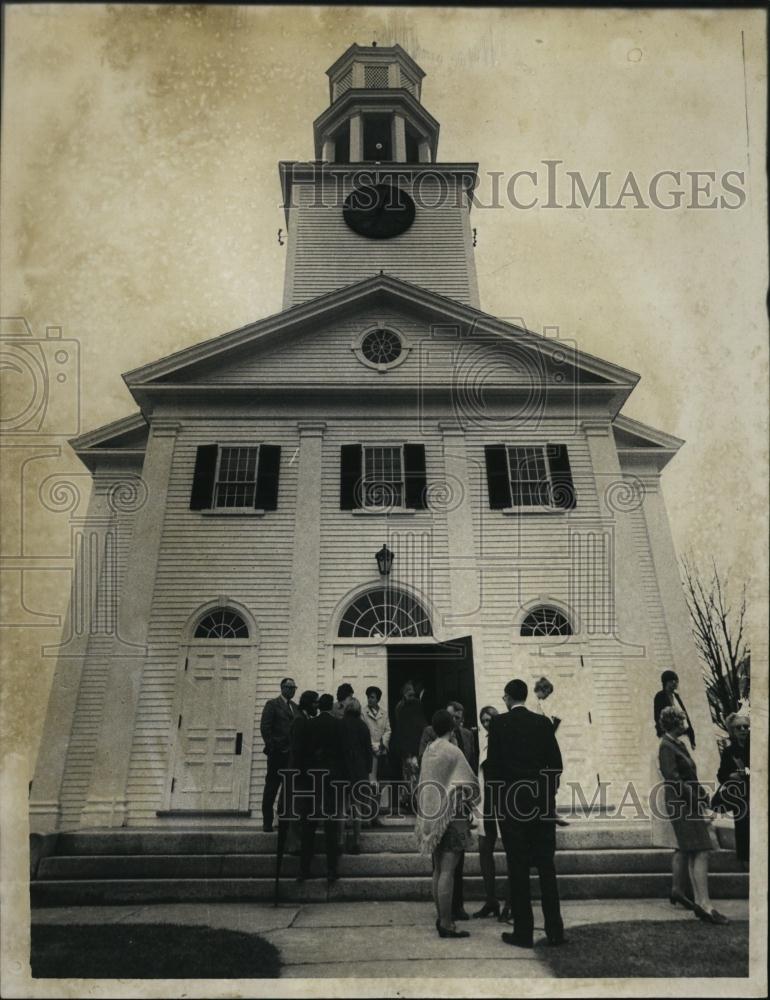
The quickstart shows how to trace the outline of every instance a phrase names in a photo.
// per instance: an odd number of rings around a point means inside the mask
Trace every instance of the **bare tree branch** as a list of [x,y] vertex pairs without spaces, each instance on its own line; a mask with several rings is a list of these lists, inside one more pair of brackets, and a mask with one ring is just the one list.
[[735,611],[730,600],[729,576],[720,576],[716,563],[712,560],[710,579],[707,584],[689,557],[681,559],[685,598],[691,621],[691,629],[702,664],[705,683],[713,721],[724,729],[726,716],[737,710],[740,701],[742,677],[748,675],[750,652],[745,642],[746,586],[742,588],[739,608]]

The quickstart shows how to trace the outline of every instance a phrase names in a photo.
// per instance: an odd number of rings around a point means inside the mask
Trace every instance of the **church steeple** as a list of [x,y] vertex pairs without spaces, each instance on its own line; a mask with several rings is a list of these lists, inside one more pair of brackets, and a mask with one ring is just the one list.
[[428,163],[436,160],[439,126],[419,102],[424,70],[398,45],[380,48],[375,44],[365,48],[354,43],[328,70],[331,106],[314,123],[316,158],[335,163]]
[[383,272],[474,306],[479,306],[470,218],[471,194],[476,182],[478,163],[442,163],[437,159],[439,124],[421,105],[423,70],[400,46],[352,45],[328,68],[330,106],[314,121],[314,159],[306,162],[281,162],[280,168],[288,235],[284,305],[288,307]]

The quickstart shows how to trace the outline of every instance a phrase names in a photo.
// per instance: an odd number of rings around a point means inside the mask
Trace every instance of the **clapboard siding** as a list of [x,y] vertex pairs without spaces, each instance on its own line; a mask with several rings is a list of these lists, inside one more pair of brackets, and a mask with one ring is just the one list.
[[[484,676],[480,686],[484,701],[498,704],[503,684],[518,672],[544,673],[557,683],[561,670],[568,677],[568,669],[554,665],[559,662],[543,656],[537,670],[526,646],[516,637],[522,608],[534,602],[551,600],[571,611],[576,631],[575,640],[590,675],[593,734],[589,734],[586,720],[572,720],[562,735],[566,762],[565,780],[587,771],[592,751],[588,739],[593,736],[594,755],[613,760],[613,770],[634,776],[639,773],[633,721],[635,711],[631,703],[625,666],[608,640],[611,591],[610,553],[601,516],[596,481],[585,436],[574,433],[574,422],[546,418],[537,429],[517,434],[515,427],[490,425],[465,435],[469,460],[478,462],[479,470],[470,483],[478,559],[483,571]],[[576,508],[566,514],[529,514],[513,516],[490,510],[483,466],[483,444],[497,441],[509,444],[566,442],[577,498]]]
[[[115,562],[112,566],[106,557],[100,569],[96,600],[91,614],[87,651],[82,670],[61,789],[61,828],[67,830],[77,828],[80,822],[80,814],[86,801],[103,714],[104,700],[113,642],[112,635],[105,634],[107,623],[104,610],[116,584],[119,595],[122,591],[135,514],[132,510],[115,511],[110,532],[115,544],[114,550]],[[116,484],[126,481],[123,475],[115,475]],[[109,620],[114,629],[116,622]],[[105,483],[99,488],[107,488]]]
[[[295,523],[299,436],[294,420],[226,418],[182,419],[171,468],[148,634],[148,654],[142,676],[128,780],[129,824],[157,824],[167,775],[183,635],[197,608],[224,595],[248,608],[259,625],[250,796],[251,810],[258,810],[265,767],[258,727],[262,707],[287,672],[294,536],[303,526]],[[633,775],[638,769],[628,671],[607,634],[610,577],[597,489],[586,440],[569,419],[552,418],[525,432],[512,424],[489,421],[468,429],[465,438],[472,531],[481,585],[480,633],[484,651],[476,657],[477,704],[499,704],[502,686],[523,661],[517,643],[522,606],[549,599],[573,610],[584,669],[590,670],[592,717],[603,759],[613,760],[613,768]],[[327,418],[322,444],[321,490],[319,500],[321,566],[316,665],[301,665],[301,677],[322,691],[335,689],[330,659],[337,615],[355,588],[379,583],[374,554],[385,541],[397,553],[391,580],[414,588],[435,615],[434,630],[439,633],[452,605],[447,514],[440,501],[411,515],[362,515],[339,509],[340,447],[349,443],[424,443],[429,489],[445,482],[444,445],[437,421],[422,424],[398,414],[392,418]],[[228,442],[262,441],[282,445],[278,509],[261,517],[211,517],[188,509],[197,445]],[[570,513],[509,515],[489,509],[484,462],[485,444],[567,443],[578,503]],[[65,782],[68,824],[75,824],[84,799],[100,720],[109,646],[86,664]],[[590,736],[577,718],[569,718],[563,736],[573,772],[585,771],[591,760]],[[542,662],[563,685],[574,683],[575,664]],[[652,566],[646,568],[645,598],[654,612]],[[527,660],[527,677],[539,670],[538,660]],[[663,637],[659,624],[653,641],[658,655]],[[642,560],[645,539],[636,526]]]
[[348,228],[342,217],[342,204],[353,186],[348,178],[342,185],[323,179],[316,184],[301,183],[295,186],[293,196],[294,207],[290,211],[289,238],[294,244],[288,264],[287,283],[291,295],[285,305],[294,305],[335,289],[373,276],[382,271],[465,303],[474,304],[475,280],[470,271],[474,264],[466,249],[467,208],[457,196],[455,181],[448,181],[450,193],[442,197],[438,180],[428,178],[421,184],[420,195],[416,195],[410,182],[402,182],[400,186],[414,195],[418,203],[414,224],[404,233],[389,240],[373,240],[360,236]]
[[[523,351],[514,333],[509,340],[478,334],[465,327],[452,327],[443,322],[432,325],[429,317],[422,318],[388,305],[380,308],[372,307],[358,311],[354,317],[343,317],[321,324],[311,332],[299,334],[275,346],[261,348],[241,357],[207,367],[205,382],[227,384],[287,382],[309,384],[328,384],[330,380],[345,385],[384,385],[389,380],[410,384],[455,386],[458,405],[473,404],[479,383],[483,385],[492,373],[500,380],[529,386],[543,378],[547,384],[574,384],[574,370],[565,362],[557,365],[530,348]],[[405,337],[409,347],[405,360],[387,373],[379,372],[361,363],[354,352],[353,345],[363,332],[376,325],[391,326]]]
[[[129,823],[154,823],[161,804],[169,757],[173,705],[180,667],[180,646],[186,626],[197,608],[223,595],[247,607],[259,626],[254,714],[256,732],[264,701],[274,696],[286,666],[297,468],[290,458],[298,445],[296,425],[284,422],[234,420],[213,422],[187,421],[178,435],[170,478],[148,638],[149,653],[143,673],[128,783]],[[210,517],[188,509],[197,445],[230,442],[278,443],[282,449],[277,510],[260,517]],[[257,734],[252,753],[251,800],[257,802],[265,767]]]
[[440,617],[450,610],[446,515],[442,509],[430,509],[406,516],[362,515],[339,509],[340,482],[339,477],[341,445],[358,442],[390,444],[417,442],[425,444],[428,491],[443,478],[443,444],[437,427],[426,433],[416,432],[414,422],[395,419],[391,421],[341,423],[330,426],[324,435],[321,506],[322,511],[321,556],[322,571],[319,606],[319,683],[328,685],[330,678],[325,674],[329,643],[334,637],[334,612],[351,590],[367,582],[377,585],[379,579],[374,553],[385,543],[396,553],[390,579],[394,585],[407,584],[420,594]]
[[[515,427],[491,423],[486,427],[473,429],[465,436],[469,465],[477,470],[468,483],[471,492],[477,555],[483,572],[484,598],[482,609],[485,626],[494,627],[503,621],[512,629],[521,607],[539,598],[550,598],[574,609],[582,622],[589,610],[587,597],[577,585],[572,558],[576,536],[596,531],[599,526],[597,494],[587,444],[582,435],[575,435],[573,426],[569,421],[543,420],[536,429],[516,432]],[[489,507],[484,460],[484,445],[496,442],[510,444],[566,443],[577,497],[577,507],[568,513],[507,515]]]
[[671,642],[652,557],[651,544],[643,509],[641,507],[631,512],[634,538],[641,574],[645,605],[650,629],[650,639],[655,659],[662,669],[664,664],[670,665],[673,661]]

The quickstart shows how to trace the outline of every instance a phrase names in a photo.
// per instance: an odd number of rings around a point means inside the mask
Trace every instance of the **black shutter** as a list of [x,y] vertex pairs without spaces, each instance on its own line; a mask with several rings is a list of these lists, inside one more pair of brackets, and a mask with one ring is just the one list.
[[404,460],[405,488],[405,506],[409,509],[426,509],[427,503],[425,446],[421,444],[405,444],[403,448]]
[[566,445],[560,444],[547,444],[547,455],[550,467],[553,491],[552,501],[554,506],[567,510],[574,509],[576,505],[576,497]]
[[218,444],[198,446],[197,451],[193,481],[190,500],[190,510],[199,510],[211,508],[213,504],[214,481],[218,451]]
[[257,475],[254,508],[268,511],[277,509],[277,502],[281,446],[262,444],[259,448]]
[[362,449],[360,444],[341,446],[340,473],[340,510],[352,510],[361,507]]
[[512,506],[511,490],[506,449],[505,445],[487,445],[485,449],[489,502],[491,509],[504,509]]

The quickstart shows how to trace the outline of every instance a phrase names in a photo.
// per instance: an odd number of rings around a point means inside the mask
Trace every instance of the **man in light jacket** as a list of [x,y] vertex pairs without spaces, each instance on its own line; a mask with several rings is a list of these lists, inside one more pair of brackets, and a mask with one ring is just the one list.
[[292,699],[296,690],[296,684],[292,678],[286,677],[281,682],[279,696],[266,702],[261,716],[260,730],[264,745],[264,752],[267,756],[267,772],[262,800],[263,832],[272,832],[274,803],[280,788],[282,779],[280,771],[288,767],[290,746],[290,732],[293,721],[300,713]]

